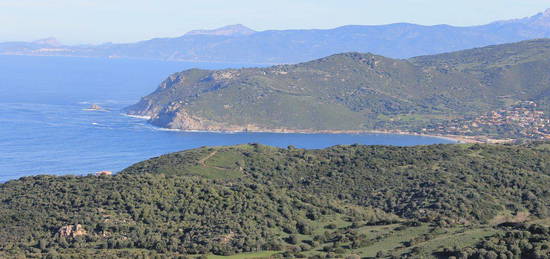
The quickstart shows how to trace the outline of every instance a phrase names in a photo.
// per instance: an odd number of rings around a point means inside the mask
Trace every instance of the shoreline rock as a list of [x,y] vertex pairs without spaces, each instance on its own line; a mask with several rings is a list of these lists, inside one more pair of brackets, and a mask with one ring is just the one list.
[[[443,139],[453,141],[457,143],[491,143],[491,139],[481,136],[466,136],[444,135],[436,135],[424,134],[395,130],[325,130],[303,129],[273,128],[273,129],[259,127],[255,125],[239,126],[219,126],[182,128],[176,127],[164,127],[155,123],[152,123],[153,118],[138,115],[126,114],[127,116],[144,118],[149,120],[149,123],[163,130],[171,131],[190,132],[226,133],[267,133],[290,134],[386,134],[403,135],[427,137]],[[184,125],[205,126],[201,123],[191,124],[189,123],[178,123],[172,125]]]

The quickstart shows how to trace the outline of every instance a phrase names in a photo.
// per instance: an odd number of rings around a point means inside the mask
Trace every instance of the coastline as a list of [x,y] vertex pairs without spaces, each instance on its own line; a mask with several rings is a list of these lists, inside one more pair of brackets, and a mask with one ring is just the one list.
[[145,120],[149,120],[152,118],[149,116],[147,116],[133,115],[125,113],[121,113],[121,115],[128,117],[139,119]]
[[[290,134],[386,134],[416,136],[441,139],[453,142],[456,144],[464,144],[487,143],[497,144],[500,143],[509,143],[514,141],[514,139],[506,139],[502,140],[498,139],[492,139],[486,136],[471,136],[436,134],[426,134],[397,130],[323,130],[303,129],[299,130],[295,129],[279,128],[274,129],[262,128],[254,126],[245,127],[243,126],[215,127],[211,127],[200,129],[182,129],[161,127],[150,123],[149,124],[160,130],[166,131],[183,132],[221,133],[267,133]],[[133,118],[145,120],[150,120],[151,116],[131,115],[133,114],[122,113],[122,115]]]

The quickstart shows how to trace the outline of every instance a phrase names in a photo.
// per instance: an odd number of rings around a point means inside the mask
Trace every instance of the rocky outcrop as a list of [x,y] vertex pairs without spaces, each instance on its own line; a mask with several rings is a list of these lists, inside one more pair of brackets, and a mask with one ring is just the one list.
[[135,116],[143,117],[149,119],[156,115],[163,108],[159,105],[154,103],[154,101],[150,99],[142,98],[138,103],[129,107],[125,109],[125,111],[128,115]]
[[156,126],[173,129],[192,130],[202,130],[206,127],[203,122],[200,118],[195,117],[191,115],[177,103],[174,103],[151,117],[152,118],[148,121],[152,124]]
[[95,175],[98,176],[111,176],[113,173],[110,171],[98,171],[100,172],[96,172]]
[[87,234],[87,232],[80,224],[76,224],[74,225],[69,225],[61,227],[58,231],[58,234],[62,237],[70,237],[74,238],[79,236],[83,236]]
[[228,233],[230,234],[221,235],[216,238],[215,241],[221,244],[223,244],[225,245],[231,242],[236,236],[237,235],[233,232]]
[[87,109],[92,110],[99,111],[104,109],[100,106],[96,104],[93,104]]
[[[159,85],[159,86],[151,95],[144,97],[137,103],[124,109],[125,112],[129,115],[142,117],[150,119],[156,118],[158,120],[161,113],[171,113],[176,109],[175,105],[181,105],[181,103],[177,102],[168,103],[170,98],[154,98],[157,96],[173,95],[176,90],[179,97],[192,97],[201,92],[201,89],[195,89],[194,87],[188,86],[182,88],[177,86],[185,85],[189,80],[190,75],[200,70],[192,69],[181,73],[176,73],[171,75]],[[173,106],[172,108],[166,109],[167,105]]]

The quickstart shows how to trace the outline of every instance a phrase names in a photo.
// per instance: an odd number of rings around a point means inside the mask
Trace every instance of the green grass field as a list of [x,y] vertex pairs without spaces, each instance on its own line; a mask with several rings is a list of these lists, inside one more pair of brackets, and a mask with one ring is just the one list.
[[263,251],[261,252],[244,253],[228,256],[227,256],[208,255],[208,259],[251,259],[270,258],[274,255],[278,253],[280,253],[280,251]]

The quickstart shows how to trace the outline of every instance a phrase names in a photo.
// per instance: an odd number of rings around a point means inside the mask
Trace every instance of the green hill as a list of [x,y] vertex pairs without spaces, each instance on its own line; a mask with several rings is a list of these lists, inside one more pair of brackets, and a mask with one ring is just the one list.
[[252,68],[211,71],[194,69],[174,74],[164,81],[157,90],[126,110],[129,114],[149,117],[152,124],[162,127],[187,130],[270,131],[299,131],[310,132],[329,131],[400,130],[419,131],[456,119],[465,119],[508,107],[521,101],[535,101],[541,112],[550,113],[550,72],[550,40],[532,40],[518,43],[494,46],[439,55],[419,57],[406,60],[391,59],[371,54],[353,53],[340,54],[309,62],[293,65],[282,65],[265,68]]
[[550,200],[550,150],[544,142],[524,145],[442,145],[407,147],[363,146],[337,146],[321,150],[283,149],[255,144],[225,147],[207,147],[165,155],[136,164],[113,176],[34,176],[0,184],[0,258],[38,257],[61,258],[167,258],[196,256],[231,255],[235,258],[286,257],[340,258],[353,255],[382,258],[411,256],[421,257],[474,256],[493,251],[505,242],[519,245],[509,251],[525,257],[549,254],[548,223]]

